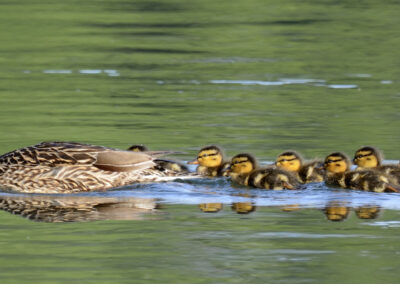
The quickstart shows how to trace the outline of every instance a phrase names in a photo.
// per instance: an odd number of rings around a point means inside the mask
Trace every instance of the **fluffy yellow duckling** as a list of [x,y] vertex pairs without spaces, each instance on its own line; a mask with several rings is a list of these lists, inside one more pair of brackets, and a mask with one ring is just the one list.
[[266,189],[280,190],[283,189],[295,189],[299,184],[295,176],[291,173],[284,170],[272,167],[260,169],[258,169],[257,163],[255,158],[251,155],[247,153],[241,153],[232,158],[230,169],[226,172],[235,182],[242,185],[249,186]]
[[[154,161],[157,165],[156,164],[156,169],[162,171],[167,170],[179,173],[189,173],[189,171],[188,167],[178,162],[171,160],[156,158],[158,159],[154,159]],[[132,145],[132,146],[127,149],[134,152],[149,152],[149,149],[145,146],[141,144],[137,144],[139,145]]]
[[400,166],[396,164],[388,165],[382,165],[383,157],[382,153],[377,148],[369,146],[365,146],[356,151],[354,157],[353,161],[356,166],[357,164],[357,170],[375,170],[385,174],[389,178],[390,182],[396,185],[400,185]]
[[293,173],[301,183],[322,182],[324,179],[324,171],[322,166],[323,162],[321,161],[312,161],[308,163],[304,164],[304,160],[300,154],[294,151],[286,151],[279,155],[276,160],[275,165],[278,167]]
[[224,156],[223,151],[219,147],[214,145],[210,145],[202,148],[199,152],[196,159],[192,161],[188,162],[188,164],[194,164],[198,165],[196,170],[198,174],[209,177],[222,176],[224,171],[231,163],[224,161]]
[[325,182],[328,185],[351,189],[356,189],[375,192],[397,192],[400,190],[390,183],[388,179],[385,175],[375,171],[366,170],[360,171],[350,171],[350,160],[344,153],[336,152],[326,156],[324,163],[324,167],[326,171]]

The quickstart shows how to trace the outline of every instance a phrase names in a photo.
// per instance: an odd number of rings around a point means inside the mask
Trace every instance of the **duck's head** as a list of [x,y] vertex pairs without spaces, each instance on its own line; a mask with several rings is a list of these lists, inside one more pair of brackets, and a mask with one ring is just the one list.
[[350,161],[348,157],[343,153],[339,152],[335,152],[327,156],[324,161],[324,169],[329,173],[343,173],[349,170],[350,168]]
[[275,165],[280,168],[284,169],[291,172],[298,172],[300,169],[303,163],[303,159],[300,154],[294,151],[286,151],[279,155],[276,160]]
[[143,152],[148,151],[148,148],[142,144],[136,144],[138,145],[133,145],[127,149],[130,151],[139,152]]
[[376,148],[369,146],[365,146],[356,151],[354,157],[353,161],[358,167],[367,168],[374,168],[381,165],[383,157],[382,158],[382,153]]
[[244,175],[249,174],[249,173],[257,168],[257,164],[256,159],[250,154],[246,153],[242,153],[235,156],[231,159],[230,167],[229,171],[235,174]]
[[222,151],[218,146],[212,145],[211,146],[207,146],[201,149],[198,154],[196,159],[190,162],[187,163],[190,164],[198,164],[205,167],[209,168],[213,168],[218,167],[222,164],[224,157],[224,155]]

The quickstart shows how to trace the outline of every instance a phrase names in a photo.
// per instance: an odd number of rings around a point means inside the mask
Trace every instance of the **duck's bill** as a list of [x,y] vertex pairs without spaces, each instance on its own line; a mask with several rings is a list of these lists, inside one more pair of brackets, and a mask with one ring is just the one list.
[[188,164],[192,164],[195,165],[199,164],[198,160],[196,159],[193,160],[186,163]]

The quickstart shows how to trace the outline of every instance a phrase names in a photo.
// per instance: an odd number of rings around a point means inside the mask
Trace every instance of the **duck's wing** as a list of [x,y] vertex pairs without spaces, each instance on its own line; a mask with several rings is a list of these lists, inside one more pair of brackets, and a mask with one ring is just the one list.
[[40,165],[54,167],[60,165],[91,165],[104,170],[115,171],[128,171],[144,169],[154,166],[153,158],[152,154],[148,154],[109,148],[101,146],[86,144],[71,142],[44,142],[39,144],[19,149],[0,156],[0,164],[13,165],[36,166]]

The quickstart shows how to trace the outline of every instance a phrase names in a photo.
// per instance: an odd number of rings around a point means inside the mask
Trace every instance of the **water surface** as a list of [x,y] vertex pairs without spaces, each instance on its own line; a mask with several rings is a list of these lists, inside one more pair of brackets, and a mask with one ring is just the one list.
[[[220,144],[229,156],[245,151],[253,153],[260,161],[267,163],[287,149],[299,150],[307,159],[322,157],[334,151],[344,151],[351,155],[362,145],[375,145],[384,151],[386,159],[398,162],[400,133],[399,3],[395,1],[265,1],[255,0],[238,2],[226,1],[47,1],[5,0],[0,3],[0,131],[0,153],[49,140],[86,142],[125,149],[133,144],[143,143],[153,150],[173,150],[186,152],[177,159],[190,161],[205,144]],[[50,197],[1,193],[0,274],[3,283],[39,282],[44,283],[111,283],[148,283],[207,283],[268,282],[279,283],[396,282],[398,269],[399,197],[395,194],[380,194],[332,189],[316,183],[299,192],[250,190],[235,186],[225,179],[204,180],[130,186],[103,193]]]

